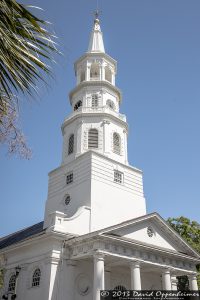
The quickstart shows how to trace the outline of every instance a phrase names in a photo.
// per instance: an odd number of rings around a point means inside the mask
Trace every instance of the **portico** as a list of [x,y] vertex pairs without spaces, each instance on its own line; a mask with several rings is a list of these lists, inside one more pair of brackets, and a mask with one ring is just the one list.
[[[88,280],[88,286],[85,287],[85,290],[91,291],[92,297],[93,300],[100,300],[100,290],[109,289],[111,290],[116,289],[147,290],[177,290],[177,283],[176,276],[185,275],[189,276],[190,286],[190,290],[198,290],[196,278],[196,274],[192,271],[178,268],[170,266],[167,268],[163,266],[154,264],[152,261],[151,265],[141,261],[126,258],[123,256],[114,256],[102,251],[94,251],[93,255],[87,255],[83,258],[79,257],[73,265],[77,267],[82,274],[82,270],[80,270],[81,266],[81,261],[87,260],[88,266],[90,265],[93,270],[93,283]],[[74,272],[70,274],[73,276]]]
[[[190,290],[198,290],[197,282],[196,273],[188,270],[181,270],[177,268],[166,268],[155,266],[149,267],[149,265],[135,261],[126,261],[123,257],[122,261],[118,260],[109,264],[109,258],[102,254],[98,253],[98,255],[95,254],[93,259],[94,267],[94,271],[93,300],[100,300],[99,291],[105,289],[114,289],[118,286],[133,290],[152,290],[156,289],[165,290],[172,290],[172,284],[173,286],[173,290],[177,290],[177,283],[176,276],[187,275],[190,283]],[[105,280],[107,279],[106,273],[109,271],[106,271],[109,266],[110,285],[106,284]],[[125,275],[125,280],[126,284],[124,284],[123,277]],[[115,280],[118,276],[119,281]]]
[[[184,253],[161,247],[156,247],[143,242],[138,242],[111,234],[113,227],[111,227],[109,235],[107,230],[102,230],[95,233],[86,235],[82,238],[78,237],[67,242],[68,256],[68,260],[76,260],[76,265],[80,268],[81,262],[86,261],[92,273],[93,283],[87,288],[91,290],[93,300],[100,300],[100,290],[107,289],[115,289],[120,288],[136,290],[177,290],[177,276],[188,275],[191,290],[197,290],[196,265],[198,259],[189,255],[190,249],[188,248]],[[124,231],[127,225],[123,224]],[[81,272],[86,272],[86,270],[78,270]],[[158,218],[151,215],[150,218]],[[156,221],[154,219],[154,227]]]

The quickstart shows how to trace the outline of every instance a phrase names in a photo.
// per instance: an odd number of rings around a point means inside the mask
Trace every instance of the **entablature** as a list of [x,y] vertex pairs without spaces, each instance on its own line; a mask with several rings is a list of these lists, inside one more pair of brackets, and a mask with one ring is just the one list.
[[61,127],[63,135],[64,133],[64,128],[70,123],[76,119],[86,117],[102,117],[103,120],[101,121],[104,121],[104,119],[110,119],[121,123],[122,125],[126,130],[128,133],[128,125],[126,122],[126,116],[117,112],[114,111],[105,106],[103,107],[99,107],[95,109],[94,109],[90,107],[80,107],[80,109],[73,112],[65,119]]
[[141,243],[139,244],[132,241],[125,241],[121,239],[116,240],[106,236],[96,236],[91,239],[85,240],[81,242],[73,242],[73,239],[66,242],[65,244],[65,248],[68,254],[68,259],[83,259],[94,255],[96,251],[100,251],[104,256],[109,257],[114,257],[120,260],[130,261],[137,261],[142,264],[147,264],[157,266],[164,268],[169,268],[181,272],[187,273],[192,273],[196,271],[196,264],[200,262],[200,260],[190,256],[180,253],[173,251],[166,250],[144,245]]
[[92,59],[96,60],[100,60],[101,62],[105,62],[109,63],[114,66],[115,71],[115,75],[117,72],[117,61],[107,54],[102,52],[101,53],[97,52],[91,52],[93,53],[88,52],[83,55],[74,63],[74,64],[75,73],[78,67],[78,65],[84,64],[87,60],[92,60]]

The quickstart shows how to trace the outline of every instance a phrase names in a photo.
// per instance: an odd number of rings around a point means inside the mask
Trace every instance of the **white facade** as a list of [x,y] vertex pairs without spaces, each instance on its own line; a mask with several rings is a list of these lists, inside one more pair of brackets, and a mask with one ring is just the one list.
[[5,271],[4,286],[0,293],[6,299],[12,299],[12,295],[17,295],[18,300],[83,300],[100,300],[100,289],[118,289],[122,288],[138,290],[144,289],[149,290],[162,289],[177,290],[177,276],[187,275],[190,283],[190,289],[197,290],[196,269],[196,264],[200,262],[200,257],[177,233],[172,230],[157,213],[146,214],[146,205],[143,190],[142,171],[129,165],[128,161],[127,144],[128,126],[126,122],[126,117],[119,112],[121,100],[121,92],[115,85],[115,78],[117,70],[117,62],[106,54],[103,42],[103,38],[98,19],[95,19],[87,53],[80,58],[75,64],[75,72],[77,79],[77,85],[71,92],[69,96],[72,112],[64,121],[62,126],[63,142],[62,161],[61,166],[49,173],[49,185],[44,218],[44,223],[40,223],[0,240],[0,265]]

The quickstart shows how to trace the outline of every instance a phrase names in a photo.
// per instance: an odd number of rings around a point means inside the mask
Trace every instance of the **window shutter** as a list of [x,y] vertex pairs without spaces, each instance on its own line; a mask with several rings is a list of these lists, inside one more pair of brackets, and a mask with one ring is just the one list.
[[88,149],[98,148],[98,130],[96,129],[90,129],[88,133]]
[[93,94],[92,97],[92,108],[94,108],[98,107],[98,95],[97,94]]
[[71,134],[69,138],[68,149],[68,154],[69,156],[72,152],[73,154],[74,148],[74,134],[72,134],[72,136]]
[[119,155],[121,151],[121,144],[120,137],[118,133],[114,132],[113,135],[113,152]]

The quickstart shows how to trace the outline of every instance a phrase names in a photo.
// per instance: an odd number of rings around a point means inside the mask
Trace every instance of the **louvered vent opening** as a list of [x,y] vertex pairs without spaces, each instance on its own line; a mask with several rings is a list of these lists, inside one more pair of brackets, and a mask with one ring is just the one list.
[[92,108],[94,108],[98,107],[98,96],[99,95],[95,94],[93,95],[92,96]]
[[88,148],[91,149],[98,148],[98,130],[96,129],[90,129],[88,135]]
[[74,148],[74,135],[72,134],[69,138],[68,150],[68,154],[69,156],[72,152],[73,154]]
[[120,149],[121,151],[120,147],[121,149],[120,144],[120,138],[119,134],[115,133],[113,135],[113,152],[119,155],[120,153]]

